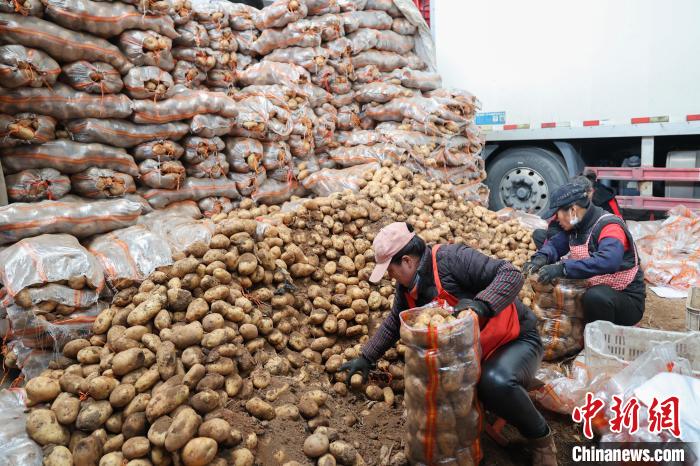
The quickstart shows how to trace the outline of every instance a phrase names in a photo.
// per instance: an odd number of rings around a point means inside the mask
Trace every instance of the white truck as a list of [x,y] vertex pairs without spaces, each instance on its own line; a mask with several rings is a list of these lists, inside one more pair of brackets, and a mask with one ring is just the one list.
[[487,140],[483,155],[486,161],[491,208],[513,207],[536,213],[545,209],[551,190],[588,166],[594,168],[605,183],[617,183],[621,207],[649,210],[665,210],[679,203],[700,209],[700,26],[700,2],[696,0],[597,0],[575,1],[547,0],[431,0],[428,13],[435,42],[437,65],[445,86],[469,89],[483,104],[477,120]]

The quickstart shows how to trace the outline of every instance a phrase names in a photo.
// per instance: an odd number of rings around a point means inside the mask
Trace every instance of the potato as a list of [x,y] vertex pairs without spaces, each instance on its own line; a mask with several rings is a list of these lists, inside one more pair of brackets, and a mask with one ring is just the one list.
[[353,465],[357,456],[357,450],[350,444],[342,440],[338,440],[331,443],[329,447],[330,452],[336,459],[340,464],[348,466]]
[[66,343],[63,348],[63,352],[64,356],[72,359],[76,359],[79,351],[84,348],[91,346],[89,341],[85,339],[76,339]]
[[273,407],[269,404],[258,397],[254,397],[247,401],[245,405],[246,410],[252,415],[262,420],[271,420],[275,418],[275,411]]
[[116,452],[117,451],[108,453],[100,459],[99,466],[123,466],[124,462],[124,458],[121,452],[122,451]]
[[194,409],[200,413],[205,414],[214,410],[219,407],[220,399],[216,391],[208,389],[198,393],[191,397],[189,403]]
[[123,434],[118,434],[109,439],[104,445],[103,448],[104,453],[116,452],[117,451],[121,452],[121,449],[124,442],[124,438]]
[[328,453],[319,458],[317,462],[317,466],[336,466],[336,460],[335,458],[332,454]]
[[182,460],[186,466],[204,466],[209,464],[213,460],[217,453],[217,442],[211,438],[203,437],[199,437],[191,440],[186,444],[182,452]]
[[54,400],[58,396],[61,391],[61,389],[59,381],[48,377],[38,376],[28,381],[25,387],[27,395],[33,403],[49,402]]
[[146,415],[149,421],[153,421],[160,417],[169,413],[186,401],[189,395],[189,388],[185,385],[180,384],[168,387],[154,394],[152,399],[148,403],[145,410]]
[[327,436],[320,434],[315,433],[305,439],[303,446],[303,450],[306,455],[311,458],[317,458],[322,456],[328,452],[329,448],[329,440]]
[[159,418],[153,423],[151,425],[148,431],[147,436],[151,444],[155,445],[156,447],[160,447],[164,446],[167,433],[172,423],[172,418],[166,415]]
[[65,425],[69,425],[74,423],[80,410],[80,400],[76,397],[64,392],[59,394],[52,404],[51,409],[54,413],[58,422]]
[[106,421],[109,418],[113,411],[109,401],[103,400],[87,403],[83,402],[79,413],[76,419],[75,425],[77,429],[87,432],[92,432],[100,428]]
[[134,386],[130,384],[120,384],[112,390],[109,396],[109,401],[112,406],[116,408],[120,408],[125,406],[131,402],[136,395],[136,391]]
[[122,429],[122,433],[125,439],[128,439],[145,434],[147,429],[147,421],[146,416],[144,412],[136,412],[138,413],[133,413],[124,419]]
[[258,329],[255,325],[246,323],[239,328],[239,332],[243,337],[246,341],[254,339],[258,337]]
[[69,431],[64,427],[60,425],[54,412],[48,409],[34,409],[27,415],[27,432],[30,438],[42,446],[50,444],[63,445],[68,445],[70,438]]
[[44,458],[43,466],[73,466],[73,458],[72,454],[69,449],[64,446],[52,446]]
[[76,446],[73,450],[73,460],[76,465],[97,465],[103,453],[102,442],[94,435],[90,435],[77,442]]
[[173,452],[185,445],[196,433],[201,423],[201,418],[192,408],[186,407],[176,415],[167,431],[163,445],[168,451]]
[[231,452],[230,457],[229,464],[232,464],[234,466],[253,466],[255,461],[254,456],[251,451],[246,448],[241,448]]
[[379,386],[375,385],[368,385],[365,389],[365,393],[367,397],[371,400],[376,401],[382,401],[384,397],[383,390]]
[[150,444],[149,440],[145,437],[140,436],[138,437],[132,437],[125,441],[122,447],[122,451],[124,458],[128,459],[132,459],[139,458],[146,456],[149,452],[150,448]]
[[145,361],[145,355],[142,349],[138,348],[130,348],[115,355],[112,361],[112,367],[113,373],[117,376],[122,376],[143,366]]
[[89,382],[88,387],[88,392],[93,399],[97,400],[103,400],[108,398],[113,390],[119,383],[117,380],[111,377],[99,376],[94,378]]
[[178,327],[173,336],[172,341],[178,349],[182,350],[186,348],[200,343],[204,332],[200,322],[196,321],[183,326]]
[[230,438],[231,428],[228,422],[223,419],[211,419],[204,422],[199,428],[198,433],[199,437],[207,437],[214,440],[218,443],[223,443]]
[[127,323],[132,326],[137,325],[144,325],[154,318],[162,308],[163,300],[159,295],[153,295],[145,301],[139,304],[128,314]]
[[175,344],[170,341],[162,342],[158,348],[156,355],[157,372],[162,380],[167,380],[174,375],[177,369],[177,358]]

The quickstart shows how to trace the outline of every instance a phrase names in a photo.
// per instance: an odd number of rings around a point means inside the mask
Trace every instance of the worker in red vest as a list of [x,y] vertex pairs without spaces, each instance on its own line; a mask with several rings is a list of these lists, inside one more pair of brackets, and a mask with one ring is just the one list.
[[361,356],[341,366],[341,370],[348,370],[348,381],[354,373],[360,373],[366,378],[372,365],[400,339],[399,313],[404,310],[425,305],[438,299],[444,300],[457,311],[471,309],[479,316],[482,353],[482,370],[478,390],[479,398],[486,408],[517,428],[533,444],[533,464],[549,466],[556,465],[556,450],[550,429],[541,413],[535,408],[526,390],[539,367],[543,354],[543,346],[536,327],[536,316],[517,298],[524,281],[521,272],[507,261],[494,259],[464,245],[451,244],[428,246],[406,223],[396,222],[382,229],[374,239],[373,246],[376,262],[370,281],[377,284],[386,273],[397,282],[392,311],[376,332],[361,349]]
[[[599,182],[594,172],[586,172],[571,179],[570,182],[581,186],[585,189],[588,198],[592,204],[599,207],[608,212],[613,214],[622,219],[622,214],[617,201],[613,190]],[[550,239],[555,235],[563,231],[556,217],[557,216],[545,217],[549,218],[548,229],[535,229],[532,236],[538,250],[542,248],[545,242]]]

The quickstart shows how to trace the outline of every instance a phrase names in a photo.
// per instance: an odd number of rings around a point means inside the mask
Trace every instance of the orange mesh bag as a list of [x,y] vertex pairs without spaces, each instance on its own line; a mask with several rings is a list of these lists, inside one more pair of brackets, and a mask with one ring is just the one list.
[[0,112],[12,114],[23,113],[36,113],[50,116],[60,120],[69,120],[77,118],[125,118],[132,114],[132,101],[124,94],[98,95],[77,91],[62,83],[57,83],[51,88],[20,88],[12,90],[0,89]]
[[22,45],[43,50],[56,60],[62,62],[72,62],[80,60],[85,60],[91,62],[107,62],[123,73],[129,70],[133,65],[125,55],[115,46],[105,40],[89,34],[69,30],[53,23],[38,18],[13,14],[0,13],[0,41],[7,43]]
[[92,167],[85,171],[71,176],[71,181],[73,192],[87,198],[94,199],[104,199],[120,197],[130,193],[135,193],[136,189],[133,178],[129,174],[120,173],[110,169],[105,169]]
[[98,62],[92,64],[86,61],[78,61],[63,67],[63,71],[62,80],[77,90],[94,94],[115,94],[120,92],[125,84],[122,81],[120,73],[110,64]]
[[56,170],[51,168],[35,169],[24,170],[16,174],[6,176],[5,181],[7,188],[7,192],[9,199],[13,202],[34,202],[47,199],[56,200],[64,196],[70,191],[71,187],[70,179]]
[[56,61],[52,59],[49,55],[39,50],[25,47],[21,45],[5,45],[0,47],[0,82],[2,86],[7,88],[28,87],[37,87],[52,86],[61,72],[61,69]]
[[150,188],[161,189],[178,189],[185,180],[186,174],[184,166],[179,161],[160,161],[152,159],[146,159],[139,164],[140,178],[141,182]]
[[472,311],[462,311],[455,317],[452,310],[435,302],[422,307],[403,311],[400,315],[401,325],[400,330],[401,340],[406,345],[405,362],[405,402],[407,413],[407,431],[406,456],[411,464],[424,466],[446,464],[477,465],[482,457],[480,442],[481,426],[481,416],[476,394],[481,369],[478,319]]
[[108,38],[116,36],[129,29],[138,29],[154,31],[172,38],[177,36],[172,18],[165,15],[148,15],[138,11],[134,6],[119,2],[106,2],[86,0],[43,0],[45,7],[45,16],[55,23],[67,28],[78,31],[84,31],[97,36]]
[[2,153],[2,163],[6,172],[15,173],[25,169],[40,168],[53,168],[64,174],[74,174],[88,169],[92,167],[107,168],[138,177],[138,169],[133,159],[125,150],[101,144],[86,144],[65,139],[59,139],[39,145],[26,145],[5,149]]
[[146,66],[144,67],[135,67],[130,70],[124,78],[124,85],[129,96],[135,99],[139,99],[160,100],[171,97],[174,91],[174,87],[175,83],[171,74],[155,66]]
[[148,141],[164,139],[179,139],[188,132],[189,127],[186,123],[176,122],[157,124],[135,124],[125,120],[114,120],[91,118],[71,120],[64,126],[74,140],[82,142],[93,142],[128,148],[133,147]]
[[21,113],[14,116],[8,115],[0,115],[0,147],[12,147],[24,144],[41,144],[55,139],[55,128],[56,122],[52,117],[34,114],[35,113]]
[[549,361],[558,359],[579,352],[583,347],[583,334],[585,325],[582,301],[583,295],[587,289],[585,280],[560,279],[553,285],[545,285],[537,282],[536,277],[532,276],[529,281],[535,293],[532,309],[538,320],[538,329],[545,349],[544,360]]

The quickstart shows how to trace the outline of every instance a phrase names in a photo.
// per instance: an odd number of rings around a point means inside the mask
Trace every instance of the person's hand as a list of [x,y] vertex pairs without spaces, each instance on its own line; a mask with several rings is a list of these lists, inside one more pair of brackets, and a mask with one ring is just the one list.
[[551,283],[554,279],[559,278],[565,276],[563,263],[557,263],[555,264],[547,265],[543,267],[539,270],[539,275],[538,282],[542,283],[547,284]]
[[356,373],[361,373],[363,378],[363,383],[366,382],[369,374],[370,368],[372,365],[372,363],[362,355],[361,356],[345,363],[340,366],[339,371],[348,370],[346,385],[349,385],[351,377]]
[[491,313],[489,308],[487,304],[483,301],[476,299],[460,299],[455,306],[455,311],[458,312],[468,309],[472,309],[477,315],[481,319],[487,319]]
[[525,263],[523,267],[523,274],[535,273],[547,264],[547,257],[541,254],[535,254],[530,261]]

